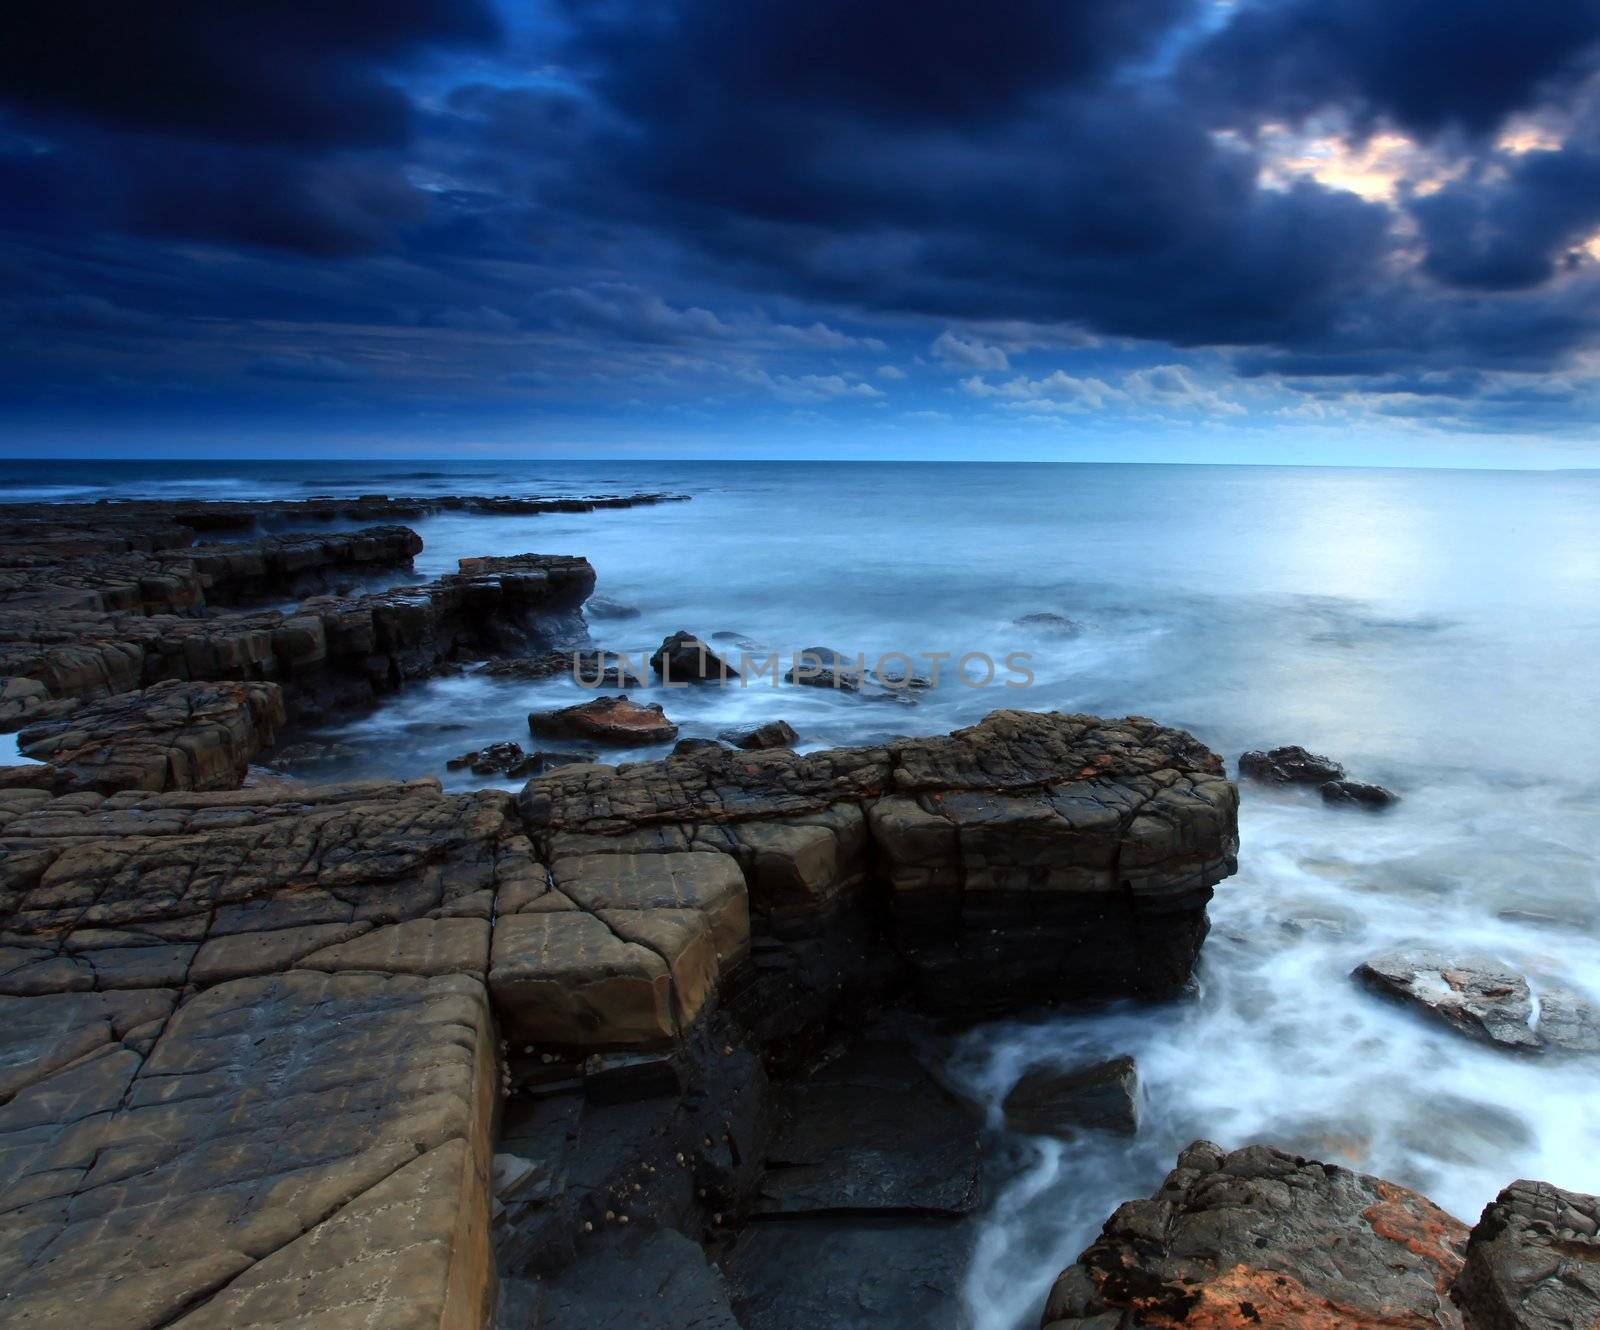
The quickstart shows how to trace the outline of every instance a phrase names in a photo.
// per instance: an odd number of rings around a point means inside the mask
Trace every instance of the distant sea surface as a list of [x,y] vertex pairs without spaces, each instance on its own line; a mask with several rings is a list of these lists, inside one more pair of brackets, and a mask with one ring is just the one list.
[[[1031,1061],[1134,1053],[1145,1080],[1145,1122],[1137,1140],[1013,1143],[967,1286],[979,1330],[1009,1330],[1035,1317],[1046,1286],[1120,1200],[1148,1193],[1189,1140],[1271,1141],[1414,1185],[1469,1222],[1504,1183],[1522,1176],[1600,1192],[1600,1080],[1589,1065],[1513,1058],[1434,1028],[1359,991],[1347,975],[1367,955],[1405,943],[1491,953],[1530,974],[1536,990],[1561,983],[1600,996],[1600,474],[1108,465],[470,462],[0,463],[0,501],[48,502],[122,496],[239,499],[381,492],[578,495],[664,489],[692,495],[685,505],[522,518],[424,518],[420,573],[451,571],[460,556],[530,552],[585,554],[599,571],[598,594],[638,608],[640,617],[591,625],[603,645],[640,653],[673,631],[730,632],[785,652],[818,644],[864,654],[1028,654],[1031,688],[940,686],[906,706],[795,688],[650,692],[690,736],[783,715],[811,748],[949,730],[1001,706],[1149,715],[1193,731],[1233,763],[1242,749],[1299,742],[1404,795],[1398,809],[1378,817],[1325,808],[1316,797],[1245,790],[1240,873],[1219,887],[1195,1000],[983,1027],[965,1041],[952,1070],[993,1104]],[[445,758],[496,739],[526,739],[525,712],[578,698],[570,680],[515,685],[466,676],[411,689],[329,733],[349,754],[338,774],[438,774],[456,787],[484,783],[444,769]],[[1017,624],[1029,614],[1065,616],[1080,632]]]

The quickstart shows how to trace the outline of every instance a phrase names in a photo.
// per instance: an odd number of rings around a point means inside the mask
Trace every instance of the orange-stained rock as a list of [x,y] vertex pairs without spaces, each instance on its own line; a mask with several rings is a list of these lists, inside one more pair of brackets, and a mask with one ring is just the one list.
[[1381,1180],[1258,1144],[1230,1153],[1200,1141],[1180,1154],[1177,1166],[1151,1199],[1127,1202],[1115,1212],[1094,1244],[1055,1283],[1044,1313],[1045,1330],[1105,1330],[1126,1325],[1151,1330],[1462,1330],[1463,1321],[1447,1295],[1462,1265],[1467,1228],[1421,1195]]

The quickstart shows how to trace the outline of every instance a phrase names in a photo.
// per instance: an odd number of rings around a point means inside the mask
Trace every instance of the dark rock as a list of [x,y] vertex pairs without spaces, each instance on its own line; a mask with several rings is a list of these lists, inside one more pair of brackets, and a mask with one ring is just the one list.
[[1016,626],[1027,628],[1053,637],[1071,637],[1080,635],[1085,631],[1084,624],[1059,614],[1050,612],[1035,612],[1021,616],[1014,621]]
[[792,747],[799,739],[797,732],[785,720],[777,719],[747,730],[732,729],[723,731],[720,736],[721,740],[738,748],[748,750],[762,750]]
[[1328,758],[1314,754],[1299,746],[1283,746],[1264,752],[1255,749],[1241,755],[1238,765],[1240,776],[1271,784],[1322,784],[1342,780],[1345,775],[1344,767]]
[[1136,1134],[1139,1120],[1139,1082],[1136,1062],[1132,1057],[1122,1056],[1102,1062],[1063,1070],[1049,1066],[1031,1067],[1007,1096],[1003,1104],[1007,1125],[1018,1132],[1071,1139],[1083,1128]]
[[1354,977],[1373,991],[1421,1009],[1460,1033],[1505,1048],[1530,1051],[1540,1049],[1542,1041],[1532,1028],[1533,1003],[1527,980],[1490,957],[1478,955],[1451,955],[1422,948],[1388,952],[1365,961],[1354,972]]
[[519,743],[507,741],[466,753],[447,761],[447,769],[456,770],[466,767],[478,776],[503,775],[515,778],[529,775],[543,769],[543,764],[537,757],[525,753]]
[[755,1213],[784,1215],[885,1211],[941,1216],[963,1215],[975,1209],[981,1197],[979,1122],[944,1092],[905,1048],[893,1043],[863,1041],[786,1088],[766,1160],[766,1173],[754,1205]]
[[1386,808],[1398,802],[1400,796],[1382,786],[1344,779],[1327,781],[1319,787],[1322,798],[1327,803],[1333,805],[1358,807],[1373,810]]
[[792,667],[783,677],[791,684],[814,687],[830,687],[840,691],[856,693],[862,690],[866,677],[866,665],[863,655],[850,657],[832,648],[817,646],[796,653]]
[[735,1310],[744,1330],[862,1330],[972,1330],[961,1296],[963,1279],[972,1257],[976,1237],[969,1222],[933,1219],[915,1220],[887,1215],[816,1220],[773,1218],[751,1224],[740,1235],[725,1263]]
[[666,719],[660,704],[635,704],[625,694],[615,697],[600,697],[584,703],[556,710],[530,713],[528,720],[530,731],[536,735],[585,739],[614,746],[645,746],[670,742],[677,736],[678,727]]
[[1116,1330],[1120,1327],[1212,1330],[1461,1330],[1461,1319],[1447,1299],[1461,1264],[1466,1227],[1416,1193],[1381,1180],[1256,1144],[1229,1154],[1208,1142],[1192,1144],[1152,1198],[1124,1203],[1107,1222],[1100,1236],[1054,1284],[1043,1316],[1045,1330]]
[[629,620],[639,618],[642,612],[636,607],[622,603],[606,597],[591,597],[585,604],[584,609],[585,615],[592,619],[610,621]]
[[491,661],[482,670],[487,677],[534,681],[558,678],[569,678],[588,688],[610,687],[617,688],[642,687],[648,682],[626,657],[615,652],[577,650],[549,652],[534,656]]
[[646,1233],[622,1229],[585,1243],[577,1261],[546,1286],[541,1330],[591,1330],[609,1325],[639,1330],[742,1330],[732,1313],[723,1279],[697,1243],[668,1228]]
[[672,749],[672,756],[680,756],[699,752],[718,751],[726,751],[727,745],[720,740],[700,737],[679,739]]
[[528,756],[538,763],[538,770],[546,771],[569,765],[593,763],[596,756],[594,752],[569,752],[549,750],[536,750]]
[[1518,1181],[1505,1188],[1486,1209],[1469,1237],[1466,1260],[1451,1294],[1472,1330],[1591,1330],[1600,1320],[1600,1198],[1557,1188],[1544,1182]]
[[708,645],[690,633],[680,631],[665,639],[650,659],[651,668],[667,683],[701,682],[726,682],[741,678],[738,671],[715,653]]

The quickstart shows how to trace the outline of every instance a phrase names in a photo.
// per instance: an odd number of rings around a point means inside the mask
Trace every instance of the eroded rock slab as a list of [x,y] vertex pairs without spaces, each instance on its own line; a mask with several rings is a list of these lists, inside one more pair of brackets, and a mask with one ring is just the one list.
[[285,970],[314,954],[330,968],[359,968],[363,957],[376,968],[423,973],[440,972],[443,954],[461,958],[460,972],[482,976],[487,960],[486,928],[498,890],[544,884],[545,873],[513,818],[510,796],[491,791],[445,797],[433,781],[273,787],[214,794],[76,794],[55,798],[25,791],[0,792],[0,992],[21,995],[109,989],[181,987]]
[[56,790],[91,790],[109,793],[127,789],[159,793],[170,790],[214,790],[238,788],[253,756],[274,743],[277,728],[287,720],[281,690],[272,684],[218,683],[200,684],[171,681],[71,709],[63,718],[28,726],[18,736],[20,753],[53,766]]
[[1178,1330],[1262,1330],[1462,1330],[1461,1317],[1448,1296],[1462,1263],[1467,1228],[1421,1196],[1395,1184],[1257,1145],[1229,1153],[1203,1141],[1186,1149],[1154,1197],[1123,1204],[1107,1222],[1101,1235],[1056,1282],[1042,1318],[1047,1330]]
[[8,1324],[79,1330],[139,1330],[164,1324],[200,1330],[295,1325],[476,1326],[493,1279],[485,1233],[489,1125],[496,1082],[487,1004],[480,981],[461,978],[295,973],[219,984],[173,1012],[146,1056],[124,1043],[106,1047],[28,1086],[0,1110],[0,1201],[5,1239],[0,1245],[0,1317]]

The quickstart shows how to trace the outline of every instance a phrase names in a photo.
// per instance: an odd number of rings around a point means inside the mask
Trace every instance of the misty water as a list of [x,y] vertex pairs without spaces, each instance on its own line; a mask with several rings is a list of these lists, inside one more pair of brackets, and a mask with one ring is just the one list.
[[[596,493],[662,488],[692,494],[691,502],[623,511],[513,518],[424,518],[420,573],[451,572],[460,556],[531,552],[584,554],[599,572],[597,594],[638,608],[637,619],[591,623],[598,644],[639,654],[673,631],[730,632],[784,652],[818,644],[863,653],[1030,653],[1031,688],[945,683],[907,706],[797,688],[642,690],[691,736],[783,716],[812,748],[947,731],[1000,706],[1147,715],[1191,730],[1233,763],[1242,749],[1299,742],[1404,795],[1382,815],[1330,809],[1312,794],[1243,790],[1240,872],[1219,887],[1193,998],[987,1025],[964,1036],[950,1073],[994,1107],[1029,1064],[1135,1054],[1145,1086],[1140,1135],[1063,1142],[995,1137],[997,1186],[966,1288],[979,1330],[1010,1330],[1033,1320],[1048,1284],[1121,1200],[1149,1193],[1188,1141],[1272,1142],[1414,1185],[1469,1222],[1507,1180],[1532,1176],[1582,1191],[1600,1191],[1600,1105],[1592,1065],[1514,1056],[1473,1043],[1363,993],[1347,976],[1366,955],[1407,943],[1495,954],[1541,987],[1565,984],[1599,1000],[1600,835],[1600,475],[1132,466],[673,464],[416,465],[233,465],[196,482],[197,468],[10,475],[16,490],[41,499],[135,492],[240,497],[342,492]],[[315,776],[437,774],[453,789],[487,783],[445,768],[446,758],[491,741],[527,738],[525,713],[585,697],[571,680],[504,684],[469,674],[410,689],[323,735],[348,746],[346,761]],[[1064,637],[1015,623],[1037,612],[1069,616],[1084,630]]]

